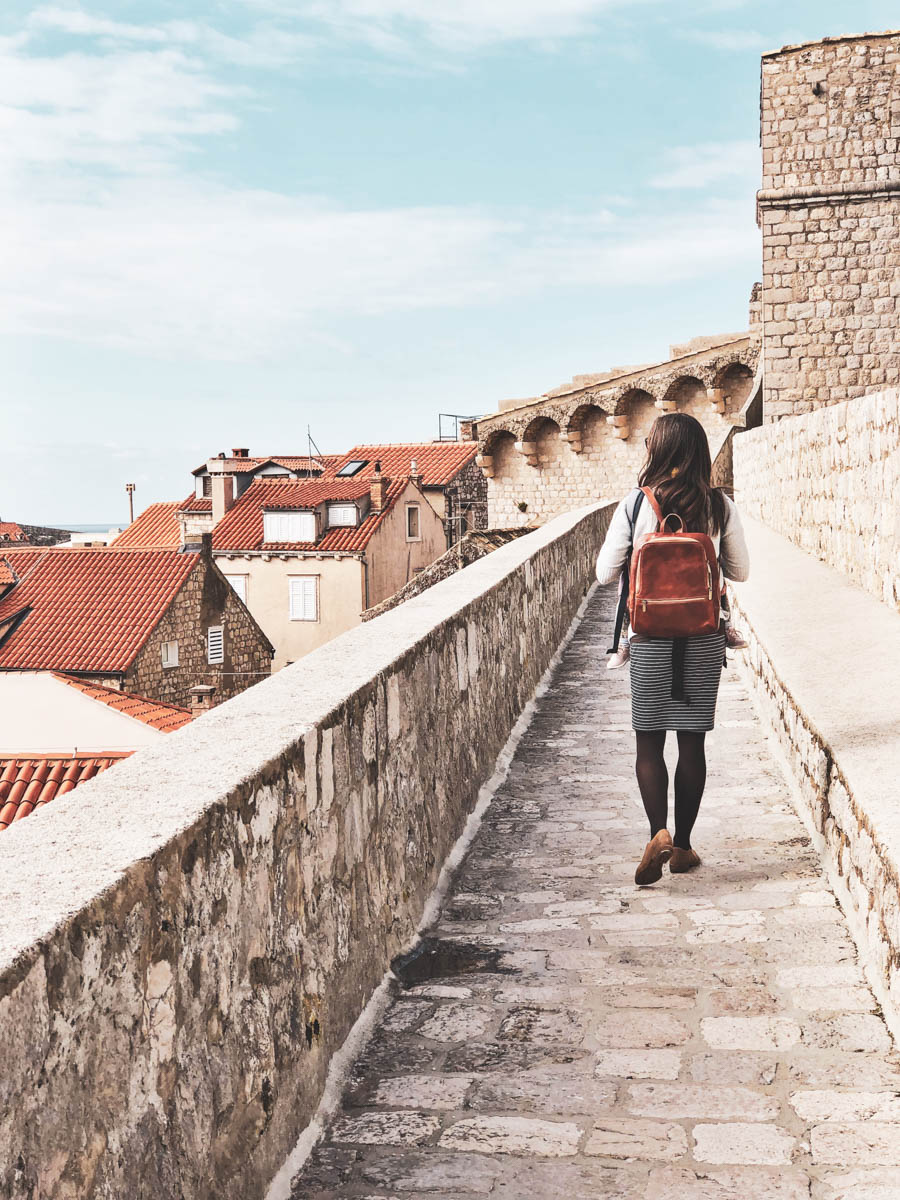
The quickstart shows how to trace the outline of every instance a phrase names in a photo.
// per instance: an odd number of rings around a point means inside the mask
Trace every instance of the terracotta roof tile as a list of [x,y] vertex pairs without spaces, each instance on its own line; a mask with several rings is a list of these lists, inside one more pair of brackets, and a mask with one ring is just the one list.
[[199,560],[199,554],[157,550],[115,550],[105,549],[47,549],[40,551],[10,551],[5,556],[21,579],[0,601],[0,669],[49,670],[75,672],[117,673],[127,669]]
[[27,543],[27,539],[25,533],[17,523],[13,522],[4,522],[0,521],[0,542],[5,541]]
[[442,442],[412,443],[376,445],[357,445],[345,454],[338,457],[325,475],[329,478],[335,478],[343,466],[351,462],[363,460],[368,464],[363,473],[374,467],[375,461],[380,461],[383,473],[390,478],[409,477],[412,460],[416,462],[424,487],[443,487],[450,483],[457,473],[473,459],[477,452],[477,443],[473,441]]
[[[256,455],[245,457],[226,457],[217,460],[223,470],[230,473],[239,474],[252,473],[269,462],[282,466],[289,471],[325,471],[333,462],[338,460],[340,456],[332,455],[311,456],[307,455],[283,455],[261,456]],[[208,464],[204,463],[192,473],[197,474],[205,472]]]
[[193,718],[189,709],[137,695],[127,693],[60,673],[54,673],[54,677],[77,690],[91,699],[104,704],[117,711],[162,732],[172,732],[190,723]]
[[13,822],[24,818],[36,808],[74,789],[78,784],[91,778],[127,757],[129,752],[99,756],[0,757],[0,831],[7,829]]
[[122,549],[162,549],[177,550],[181,544],[180,526],[177,518],[178,502],[160,502],[151,505],[130,525],[112,541],[109,548]]
[[178,512],[212,512],[212,501],[211,497],[199,497],[192,493],[176,507]]
[[378,527],[408,483],[405,478],[394,481],[388,487],[385,507],[379,512],[370,511],[358,526],[327,529],[317,543],[264,543],[264,511],[303,510],[330,500],[356,500],[369,493],[368,472],[365,477],[345,480],[254,481],[218,524],[213,533],[213,549],[221,551],[260,550],[295,550],[357,552],[363,550]]
[[10,564],[4,559],[0,559],[0,587],[10,584],[15,582],[16,576]]

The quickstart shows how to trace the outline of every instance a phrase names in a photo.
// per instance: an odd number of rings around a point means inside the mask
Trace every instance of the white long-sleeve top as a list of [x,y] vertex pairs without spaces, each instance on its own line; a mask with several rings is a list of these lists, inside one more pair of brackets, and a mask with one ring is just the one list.
[[[597,579],[603,585],[619,579],[632,545],[632,533],[629,519],[641,489],[635,488],[619,504],[613,516],[596,564]],[[726,494],[726,519],[721,535],[711,534],[725,579],[745,581],[749,574],[749,554],[741,521],[737,507]],[[645,496],[638,514],[633,535],[635,544],[643,534],[655,532],[660,527],[652,508]]]

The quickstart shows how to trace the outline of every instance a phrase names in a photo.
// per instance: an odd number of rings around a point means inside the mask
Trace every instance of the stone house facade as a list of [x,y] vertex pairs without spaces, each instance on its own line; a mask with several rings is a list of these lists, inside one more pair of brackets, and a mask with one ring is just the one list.
[[225,700],[271,674],[272,645],[213,561],[208,537],[201,551],[84,549],[34,549],[8,552],[3,560],[9,570],[0,579],[0,671],[49,671],[58,672],[166,703],[186,706],[192,702],[192,689],[203,688],[204,705]]
[[[218,703],[235,695],[270,675],[272,670],[273,647],[255,619],[236,594],[212,558],[200,554],[199,561],[122,678],[122,690],[184,705],[190,704],[192,688],[202,685],[215,687],[211,702]],[[209,630],[222,629],[222,661],[211,664],[209,660]],[[165,666],[163,647],[176,642],[178,649],[178,666]]]
[[344,479],[293,480],[281,479],[257,480],[229,507],[212,534],[213,554],[225,577],[238,592],[275,647],[274,670],[283,668],[360,623],[362,612],[392,595],[441,555],[446,547],[444,524],[416,477],[389,478],[385,473],[364,468]]
[[763,56],[761,94],[762,187],[758,195],[758,216],[763,241],[762,318],[766,421],[900,384],[900,32],[841,37],[785,48]]

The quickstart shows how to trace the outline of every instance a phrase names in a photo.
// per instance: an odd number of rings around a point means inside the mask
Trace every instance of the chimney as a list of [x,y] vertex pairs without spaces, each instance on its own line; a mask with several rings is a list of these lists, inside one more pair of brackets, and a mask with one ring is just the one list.
[[238,459],[245,459],[249,457],[249,448],[232,448],[232,457]]
[[474,431],[475,422],[474,419],[460,419],[458,426],[458,440],[467,441],[475,440]]
[[216,687],[212,685],[207,685],[199,684],[189,689],[190,701],[190,708],[193,715],[198,717],[202,712],[209,711],[213,706],[213,697],[216,691]]
[[386,499],[387,491],[390,480],[382,476],[381,471],[381,465],[380,461],[376,461],[373,475],[370,480],[370,493],[371,507],[373,511],[378,512],[382,511],[384,507]]
[[421,489],[423,478],[421,473],[418,469],[418,465],[416,460],[412,459],[410,463],[409,480]]
[[213,473],[211,477],[211,490],[213,526],[215,527],[232,505],[234,500],[234,476],[220,473]]

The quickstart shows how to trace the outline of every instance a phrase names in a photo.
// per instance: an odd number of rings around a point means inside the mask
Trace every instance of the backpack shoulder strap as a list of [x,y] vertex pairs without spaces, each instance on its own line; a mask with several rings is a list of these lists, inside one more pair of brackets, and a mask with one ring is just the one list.
[[647,487],[642,487],[641,492],[647,499],[653,510],[654,514],[662,527],[665,519],[660,506],[651,488]]
[[629,594],[630,570],[630,562],[633,549],[635,525],[644,497],[644,490],[639,490],[630,515],[626,504],[625,512],[629,522],[630,532],[630,544],[623,570],[623,581],[618,602],[614,632],[613,644],[607,653],[612,654],[618,651]]

